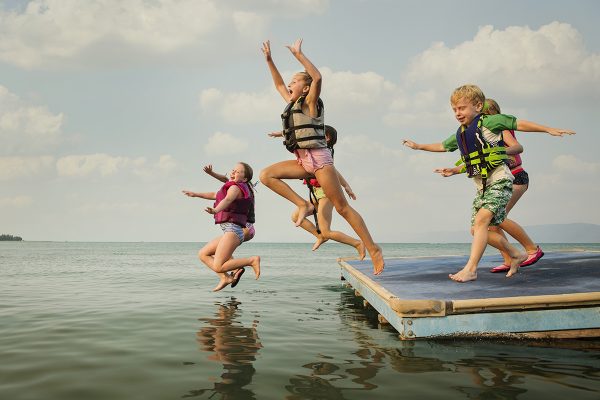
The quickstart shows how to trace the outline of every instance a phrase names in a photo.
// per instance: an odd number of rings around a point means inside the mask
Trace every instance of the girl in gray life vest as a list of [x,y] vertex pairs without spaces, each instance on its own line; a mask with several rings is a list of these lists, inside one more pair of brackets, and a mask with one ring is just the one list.
[[383,271],[385,264],[381,248],[374,242],[366,225],[359,213],[350,206],[344,195],[337,171],[334,166],[331,152],[327,147],[324,130],[324,105],[320,98],[322,79],[320,72],[302,52],[302,38],[290,46],[286,46],[292,54],[304,67],[305,71],[294,74],[287,86],[271,58],[271,50],[269,41],[263,43],[262,49],[276,89],[287,105],[282,115],[283,131],[270,134],[270,136],[283,136],[286,149],[294,154],[297,159],[278,162],[262,170],[260,176],[261,183],[297,206],[297,218],[294,225],[300,226],[305,217],[313,213],[314,206],[295,192],[282,179],[307,179],[314,175],[338,213],[348,222],[364,244],[371,258],[376,276]]
[[190,197],[197,197],[209,200],[215,200],[213,207],[206,207],[205,212],[214,215],[215,224],[219,224],[223,231],[223,235],[211,240],[198,252],[199,259],[219,276],[220,281],[212,291],[218,291],[234,282],[234,276],[228,272],[249,266],[253,268],[257,280],[260,275],[260,256],[254,256],[236,259],[232,258],[235,249],[244,242],[244,234],[243,229],[248,221],[248,213],[254,202],[254,197],[250,183],[253,173],[252,169],[248,164],[240,162],[231,171],[229,180],[216,192],[195,192],[184,190],[184,194]]

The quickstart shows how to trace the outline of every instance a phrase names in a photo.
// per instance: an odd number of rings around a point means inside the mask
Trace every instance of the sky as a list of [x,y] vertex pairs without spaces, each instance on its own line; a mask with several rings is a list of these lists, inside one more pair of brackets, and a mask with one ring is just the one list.
[[[523,164],[530,177],[530,188],[511,213],[511,218],[525,226],[581,222],[600,224],[597,200],[600,196],[600,137],[594,123],[600,103],[600,1],[510,0],[504,2],[363,0],[0,0],[0,233],[22,236],[25,240],[76,241],[170,241],[203,242],[221,234],[204,208],[212,202],[184,196],[181,190],[216,191],[220,183],[204,173],[202,167],[211,163],[217,172],[228,172],[240,160],[252,165],[256,181],[262,168],[276,162],[293,158],[278,140],[266,135],[281,128],[280,114],[285,104],[275,90],[260,47],[263,41],[270,40],[274,60],[286,81],[302,68],[285,46],[302,37],[304,53],[322,73],[326,122],[339,130],[334,161],[359,198],[350,204],[361,213],[376,242],[406,242],[427,232],[468,230],[475,186],[465,175],[444,178],[432,172],[434,168],[453,165],[458,154],[416,152],[401,145],[405,137],[421,143],[438,143],[456,131],[457,125],[448,101],[453,89],[467,83],[478,84],[487,96],[497,100],[504,113],[549,126],[576,130],[576,136],[559,138],[540,133],[517,133],[517,138],[524,145]],[[257,242],[310,242],[313,238],[290,222],[294,206],[259,183],[256,196]],[[343,219],[334,214],[333,228],[352,232]],[[299,180],[289,184],[303,196],[308,193]]]

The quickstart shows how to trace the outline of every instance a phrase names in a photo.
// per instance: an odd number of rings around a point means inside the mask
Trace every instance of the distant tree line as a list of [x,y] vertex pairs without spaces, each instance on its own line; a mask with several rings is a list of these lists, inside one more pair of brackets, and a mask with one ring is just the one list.
[[20,237],[7,234],[1,234],[0,237],[0,241],[21,241],[24,240]]

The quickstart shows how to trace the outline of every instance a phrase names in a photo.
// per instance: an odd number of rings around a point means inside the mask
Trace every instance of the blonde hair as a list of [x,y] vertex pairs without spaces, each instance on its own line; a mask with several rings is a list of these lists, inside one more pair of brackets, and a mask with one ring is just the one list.
[[478,86],[469,84],[461,86],[455,89],[450,98],[451,104],[456,104],[461,98],[465,98],[473,104],[476,105],[479,103],[484,104],[485,100],[485,96],[482,91]]
[[488,115],[493,115],[502,113],[501,112],[500,107],[497,102],[493,99],[492,99],[487,98],[485,101],[483,112]]
[[302,72],[298,72],[294,75],[299,75],[303,77],[301,78],[305,81],[307,86],[309,86],[311,85],[313,80],[311,76],[305,71],[300,71]]

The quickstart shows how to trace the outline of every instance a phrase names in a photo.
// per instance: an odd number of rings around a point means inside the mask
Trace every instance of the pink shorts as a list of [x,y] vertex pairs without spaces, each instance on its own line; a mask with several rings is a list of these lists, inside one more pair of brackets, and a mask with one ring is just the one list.
[[315,149],[298,149],[294,151],[298,162],[309,174],[314,175],[315,171],[320,169],[327,165],[333,165],[333,159],[329,148],[319,148]]

